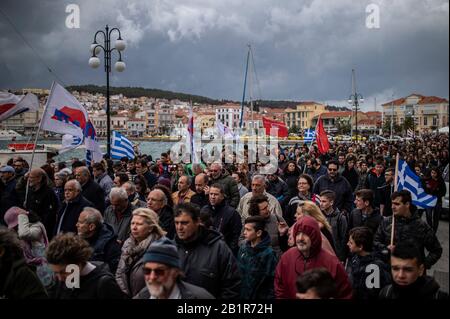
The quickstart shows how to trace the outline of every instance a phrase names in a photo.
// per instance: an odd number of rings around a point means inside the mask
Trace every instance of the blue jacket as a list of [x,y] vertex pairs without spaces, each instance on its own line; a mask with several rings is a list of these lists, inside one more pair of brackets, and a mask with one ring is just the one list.
[[270,244],[271,242],[271,238],[265,230],[263,233],[262,241],[254,247],[247,241],[241,245],[238,255],[238,264],[242,280],[240,297],[243,299],[274,299],[274,282],[275,270],[278,260]]

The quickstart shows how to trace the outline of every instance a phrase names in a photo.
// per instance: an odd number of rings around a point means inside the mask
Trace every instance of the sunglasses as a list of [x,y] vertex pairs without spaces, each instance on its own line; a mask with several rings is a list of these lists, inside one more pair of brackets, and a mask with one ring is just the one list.
[[154,268],[156,269],[144,267],[143,270],[144,275],[150,275],[153,271],[155,275],[159,277],[165,275],[168,269],[169,268]]

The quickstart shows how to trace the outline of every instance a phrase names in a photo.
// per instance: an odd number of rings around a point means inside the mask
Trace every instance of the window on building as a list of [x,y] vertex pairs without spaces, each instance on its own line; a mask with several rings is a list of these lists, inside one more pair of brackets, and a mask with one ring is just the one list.
[[427,118],[427,117],[422,118],[424,119],[424,126],[427,126],[428,125],[427,121],[428,123]]
[[433,126],[437,126],[437,117],[433,117]]

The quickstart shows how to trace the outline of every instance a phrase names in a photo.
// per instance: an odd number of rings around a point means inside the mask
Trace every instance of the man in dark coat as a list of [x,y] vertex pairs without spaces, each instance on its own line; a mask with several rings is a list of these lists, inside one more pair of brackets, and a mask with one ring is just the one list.
[[417,300],[422,303],[427,300],[448,300],[448,294],[440,290],[440,286],[432,277],[425,275],[425,268],[423,255],[419,247],[412,241],[406,240],[397,244],[393,249],[391,257],[391,264],[393,283],[383,288],[379,296],[380,299],[403,299],[407,302],[413,302]]
[[211,216],[214,229],[220,232],[224,237],[225,241],[235,255],[237,254],[239,247],[238,243],[242,228],[241,217],[237,211],[225,202],[224,190],[221,184],[213,184],[209,189],[209,204],[202,208],[201,213],[206,212]]
[[81,184],[82,188],[82,195],[89,201],[94,204],[95,208],[99,210],[103,214],[105,210],[105,195],[103,190],[91,177],[89,169],[86,166],[76,167],[75,173],[75,177],[77,181]]
[[373,208],[373,200],[374,198],[373,191],[368,189],[363,189],[355,192],[355,203],[356,207],[349,215],[348,221],[349,223],[349,230],[355,227],[365,226],[369,228],[374,235],[376,233],[380,223],[383,219],[378,208]]
[[172,208],[168,204],[168,199],[164,192],[160,189],[155,189],[150,192],[147,198],[147,204],[149,208],[156,212],[159,218],[159,223],[163,230],[167,232],[166,236],[171,239],[173,239],[175,234],[175,230],[173,212]]
[[158,181],[158,179],[154,174],[149,171],[148,162],[146,159],[141,159],[137,161],[135,166],[137,175],[143,175],[147,183],[148,189],[152,189],[154,185],[156,185]]
[[28,177],[29,181],[29,191],[25,209],[35,212],[39,216],[46,229],[48,235],[51,237],[55,226],[57,212],[60,206],[59,200],[51,187],[48,186],[47,181],[47,176],[44,170],[36,168],[31,170]]
[[203,173],[198,174],[200,175],[195,176],[195,190],[196,194],[191,197],[191,203],[198,205],[200,209],[209,203],[209,195],[208,176]]
[[185,275],[186,282],[205,288],[210,293],[215,297],[219,299],[231,299],[238,298],[240,293],[240,278],[237,261],[232,252],[224,241],[222,235],[215,230],[207,229],[200,225],[199,210],[197,206],[190,203],[185,203],[178,206],[175,211],[176,239],[182,270]]
[[[411,193],[406,190],[402,191],[394,192],[392,196],[392,204],[393,216],[384,219],[381,223],[375,236],[374,243],[375,249],[384,255],[386,260],[388,260],[388,254],[394,248],[396,244],[411,238],[419,248],[425,257],[425,248],[428,252],[423,262],[427,270],[440,259],[443,250],[441,245],[434,232],[426,222],[422,221],[414,209],[413,211]],[[392,218],[395,218],[394,244],[392,247],[391,242]]]
[[217,183],[222,185],[225,193],[225,197],[231,207],[236,208],[238,205],[240,200],[240,196],[238,187],[236,181],[229,175],[227,171],[223,169],[222,163],[213,163],[210,168],[211,176],[209,183],[209,185],[215,184]]
[[374,206],[376,207],[380,207],[381,201],[380,194],[381,193],[377,190],[386,184],[386,180],[384,174],[384,164],[382,160],[377,160],[375,167],[369,171],[365,184],[365,189],[370,189],[374,192],[375,196],[374,201]]
[[93,261],[99,261],[107,263],[111,272],[114,274],[117,269],[121,254],[121,248],[118,242],[112,226],[103,222],[103,218],[100,212],[94,208],[89,207],[85,207],[78,219],[77,228],[78,235],[87,241],[93,249],[93,253],[90,260]]
[[78,221],[79,216],[85,207],[91,207],[94,205],[81,194],[81,186],[79,182],[75,180],[70,180],[65,184],[64,189],[65,199],[59,212],[58,213],[56,225],[53,234],[56,235],[63,232],[71,232],[76,233],[77,229],[76,225]]
[[338,170],[339,166],[337,162],[332,160],[328,162],[328,173],[318,178],[314,185],[313,190],[313,194],[319,194],[325,190],[332,190],[336,195],[334,203],[334,207],[339,209],[340,212],[347,214],[351,211],[352,207],[353,196],[352,189],[348,181],[343,177],[339,175]]
[[119,187],[115,187],[111,189],[109,196],[111,205],[106,209],[104,216],[104,222],[112,226],[114,233],[117,237],[119,243],[121,246],[130,235],[130,225],[132,217],[132,212],[137,208],[131,204],[128,199],[128,195],[125,189]]

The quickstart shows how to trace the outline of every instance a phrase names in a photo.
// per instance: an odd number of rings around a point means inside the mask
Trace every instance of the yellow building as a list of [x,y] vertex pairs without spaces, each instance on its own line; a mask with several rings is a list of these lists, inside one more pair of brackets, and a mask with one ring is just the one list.
[[201,125],[199,126],[203,129],[210,128],[214,128],[216,119],[215,114],[214,112],[212,112],[208,113],[198,114],[196,121],[195,119],[196,125]]
[[306,129],[312,127],[312,119],[322,113],[326,112],[325,105],[319,103],[313,102],[302,102],[296,106],[296,109],[291,109],[289,108],[285,109],[286,116],[285,119],[287,127],[290,128],[294,126],[301,129]]
[[448,100],[434,96],[425,96],[413,93],[411,95],[392,101],[386,103],[382,105],[383,109],[383,122],[390,121],[392,118],[396,125],[402,125],[407,117],[413,117],[415,121],[414,130],[419,133],[438,129],[449,125],[449,115]]

